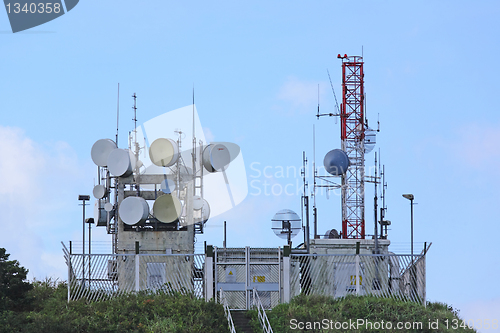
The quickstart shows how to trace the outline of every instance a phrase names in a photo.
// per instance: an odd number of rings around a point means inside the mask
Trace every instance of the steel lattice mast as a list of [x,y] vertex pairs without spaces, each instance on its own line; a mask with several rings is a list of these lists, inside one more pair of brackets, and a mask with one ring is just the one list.
[[359,56],[338,55],[338,58],[342,59],[342,71],[343,75],[342,88],[342,103],[340,108],[341,128],[341,147],[347,154],[350,161],[350,165],[346,173],[342,177],[342,238],[365,239],[364,200],[364,184],[365,172],[364,167],[365,161],[364,154],[365,150],[364,145],[365,132],[364,117],[364,85],[363,58]]

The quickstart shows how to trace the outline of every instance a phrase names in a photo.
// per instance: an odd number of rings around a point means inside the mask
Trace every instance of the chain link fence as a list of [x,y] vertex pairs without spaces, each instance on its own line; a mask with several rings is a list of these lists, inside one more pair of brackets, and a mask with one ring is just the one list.
[[392,297],[421,303],[425,303],[426,282],[425,255],[407,255],[385,254],[336,255],[328,254],[306,254],[302,255],[290,255],[290,298],[302,293],[307,294],[327,295],[335,297],[343,297],[350,294],[359,295],[372,295],[382,297]]
[[201,254],[88,254],[71,254],[65,251],[65,258],[68,269],[68,300],[77,300],[83,298],[92,301],[105,300],[126,293],[144,291],[155,292],[192,294],[199,298],[203,297],[204,286],[203,282],[204,260],[205,256]]

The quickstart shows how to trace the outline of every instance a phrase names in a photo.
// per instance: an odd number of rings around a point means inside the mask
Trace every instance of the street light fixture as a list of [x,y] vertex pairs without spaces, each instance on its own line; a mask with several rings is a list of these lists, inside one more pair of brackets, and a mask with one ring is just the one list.
[[403,194],[402,196],[407,199],[410,200],[411,208],[411,256],[410,277],[410,284],[412,296],[415,292],[416,288],[416,269],[414,265],[413,248],[413,205],[414,195],[412,194]]
[[407,199],[410,200],[411,206],[411,259],[413,265],[413,205],[414,195],[412,194],[403,194],[402,196]]
[[83,222],[82,239],[83,237],[82,252],[83,255],[82,260],[82,280],[83,286],[85,283],[85,266],[84,261],[85,255],[84,257],[85,251],[85,208],[86,204],[85,201],[89,201],[90,199],[90,195],[78,195],[78,200],[82,201],[83,213]]

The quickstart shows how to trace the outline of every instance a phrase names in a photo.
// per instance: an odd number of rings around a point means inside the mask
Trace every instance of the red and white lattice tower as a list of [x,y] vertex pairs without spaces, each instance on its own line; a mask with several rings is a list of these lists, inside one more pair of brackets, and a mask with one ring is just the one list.
[[342,71],[343,75],[342,88],[342,103],[340,108],[341,128],[341,147],[347,154],[350,161],[350,165],[345,173],[342,177],[342,238],[347,239],[365,239],[364,198],[364,184],[365,172],[364,168],[365,160],[364,155],[365,151],[364,142],[365,137],[364,110],[364,83],[363,58],[359,56],[338,55],[338,58],[342,59]]

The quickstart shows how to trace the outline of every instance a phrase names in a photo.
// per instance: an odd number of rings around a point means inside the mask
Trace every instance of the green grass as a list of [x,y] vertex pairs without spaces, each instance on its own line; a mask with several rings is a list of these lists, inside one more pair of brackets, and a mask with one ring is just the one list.
[[[295,332],[431,332],[452,332],[456,333],[463,332],[475,332],[474,330],[459,326],[463,323],[458,317],[458,312],[444,303],[430,303],[425,307],[419,304],[387,298],[380,298],[369,296],[351,296],[339,299],[323,296],[309,296],[299,295],[289,303],[277,305],[273,310],[266,312],[274,332],[278,333]],[[260,327],[256,311],[252,311],[252,325],[255,331]],[[438,321],[437,329],[433,326],[429,327],[429,322],[434,323]],[[363,325],[357,326],[357,319],[364,320]],[[402,330],[396,327],[397,323],[402,323]],[[413,325],[409,329],[404,329],[405,325]],[[421,327],[415,326],[419,323],[423,323]],[[392,326],[392,330],[388,326],[388,321]],[[344,326],[335,328],[335,324]],[[448,328],[446,328],[446,320],[448,320]],[[300,321],[304,326],[301,330]],[[452,327],[456,323],[457,328]]]
[[134,332],[147,333],[154,332],[191,333],[196,332],[211,333],[228,332],[227,323],[222,306],[213,302],[206,302],[189,295],[173,294],[169,295],[131,294],[120,296],[107,301],[89,302],[83,300],[67,302],[67,284],[47,280],[43,282],[35,282],[34,287],[29,296],[31,301],[29,307],[20,312],[8,311],[0,312],[0,333],[14,332],[27,333],[64,333],[83,332],[87,333],[122,332]]

